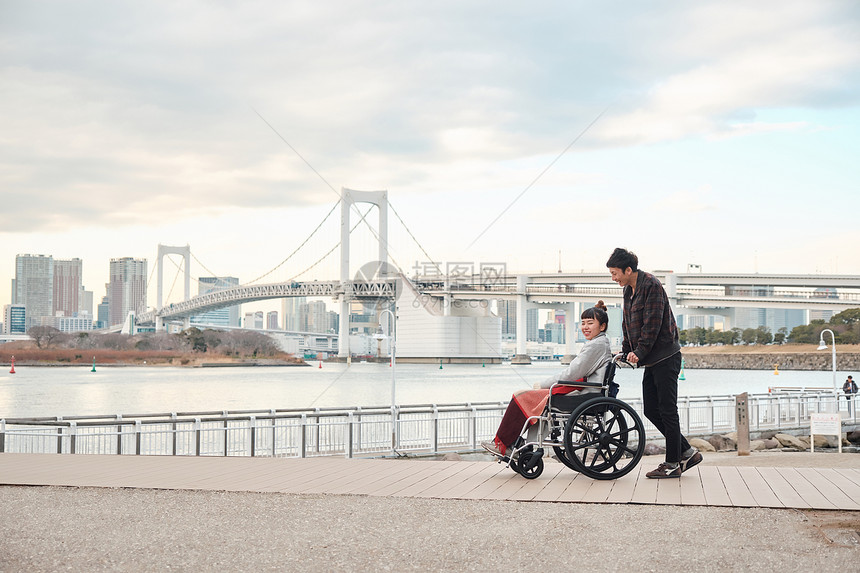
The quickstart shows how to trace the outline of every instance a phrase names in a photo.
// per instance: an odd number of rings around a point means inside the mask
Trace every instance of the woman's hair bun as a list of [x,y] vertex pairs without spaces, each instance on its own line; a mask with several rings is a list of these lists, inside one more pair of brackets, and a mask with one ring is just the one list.
[[607,311],[607,307],[605,305],[604,301],[600,300],[594,305],[594,307],[604,311],[605,312]]

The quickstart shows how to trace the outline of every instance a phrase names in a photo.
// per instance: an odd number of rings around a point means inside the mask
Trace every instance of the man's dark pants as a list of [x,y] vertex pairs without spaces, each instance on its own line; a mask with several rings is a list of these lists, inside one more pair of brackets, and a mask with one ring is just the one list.
[[674,355],[652,366],[645,367],[643,378],[643,410],[646,417],[661,433],[665,437],[666,447],[666,462],[680,462],[682,452],[686,451],[691,447],[681,432],[677,405],[678,385],[678,377],[680,372],[682,356],[679,352]]

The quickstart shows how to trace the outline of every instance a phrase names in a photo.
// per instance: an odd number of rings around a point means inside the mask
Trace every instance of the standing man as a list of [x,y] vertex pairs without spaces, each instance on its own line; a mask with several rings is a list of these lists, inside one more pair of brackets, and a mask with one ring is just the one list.
[[843,392],[845,393],[848,404],[848,410],[850,415],[852,413],[853,401],[853,395],[858,394],[858,387],[856,383],[853,379],[851,375],[849,375],[846,380],[843,386]]
[[616,248],[606,263],[613,280],[623,288],[624,297],[622,329],[623,333],[622,353],[628,362],[644,367],[643,382],[643,406],[644,414],[666,439],[666,461],[645,475],[649,478],[679,478],[683,472],[701,462],[703,457],[695,448],[691,447],[681,432],[677,406],[678,380],[682,360],[677,326],[666,293],[661,284],[652,274],[638,270],[638,257],[627,249]]

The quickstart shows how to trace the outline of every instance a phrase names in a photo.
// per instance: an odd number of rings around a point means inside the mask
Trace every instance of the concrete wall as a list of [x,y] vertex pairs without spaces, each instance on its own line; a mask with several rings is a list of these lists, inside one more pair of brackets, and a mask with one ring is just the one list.
[[440,299],[434,299],[421,295],[405,285],[397,301],[397,360],[414,358],[421,359],[500,360],[501,354],[501,319],[490,311],[489,307],[476,303],[458,302],[448,305]]
[[[830,371],[832,367],[832,355],[829,350],[810,353],[696,353],[695,348],[686,349],[682,350],[686,368],[718,369],[773,370],[776,363],[780,370]],[[837,349],[836,363],[838,371],[860,371],[860,353],[839,353]]]

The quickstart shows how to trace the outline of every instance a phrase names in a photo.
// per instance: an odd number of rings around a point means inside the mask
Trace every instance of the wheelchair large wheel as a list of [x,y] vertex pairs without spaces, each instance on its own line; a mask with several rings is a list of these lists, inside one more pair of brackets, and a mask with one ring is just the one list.
[[629,473],[639,462],[644,452],[645,442],[644,426],[635,410],[623,401],[602,396],[590,400],[578,407],[571,415],[566,424],[563,437],[565,457],[577,471],[593,479],[616,479]]
[[563,447],[557,446],[553,446],[554,453],[559,461],[569,468],[575,471],[579,471],[577,466],[575,465],[569,460]]

